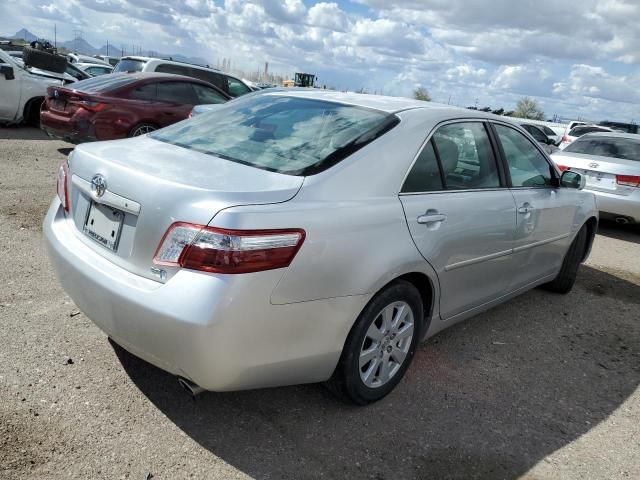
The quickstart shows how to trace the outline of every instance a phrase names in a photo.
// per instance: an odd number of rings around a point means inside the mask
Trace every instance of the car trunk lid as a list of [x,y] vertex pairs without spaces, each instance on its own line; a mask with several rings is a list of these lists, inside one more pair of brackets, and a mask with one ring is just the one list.
[[[127,270],[147,278],[158,280],[158,273],[152,262],[155,251],[169,226],[178,221],[207,225],[220,210],[233,206],[252,204],[265,204],[285,202],[295,196],[303,182],[304,178],[266,171],[162,142],[144,136],[133,139],[85,144],[78,146],[70,158],[71,192],[71,211],[79,236],[89,245],[104,256]],[[111,246],[96,238],[92,230],[96,226],[115,232],[112,238],[103,234],[101,239],[111,241]],[[107,183],[104,191],[98,196],[101,187],[94,185],[92,192],[91,181],[99,175],[98,183]],[[169,267],[166,276],[167,280],[174,272]]]

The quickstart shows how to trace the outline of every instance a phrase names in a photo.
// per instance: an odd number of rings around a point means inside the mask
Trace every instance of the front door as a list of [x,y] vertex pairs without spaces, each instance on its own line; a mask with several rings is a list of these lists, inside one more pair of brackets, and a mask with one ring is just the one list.
[[508,290],[513,269],[511,253],[512,249],[516,215],[513,197],[500,178],[495,155],[484,123],[467,121],[446,124],[440,127],[425,145],[407,178],[400,194],[410,232],[419,251],[437,272],[440,284],[440,311],[442,319],[447,319],[499,297]]
[[[13,67],[14,79],[8,79],[0,72],[0,121],[5,122],[9,122],[14,120],[18,111],[20,105],[21,85],[21,81],[20,76],[22,73],[14,64],[5,63],[6,67]],[[2,64],[2,59],[0,56],[0,64]]]
[[510,189],[515,201],[517,210],[517,222],[514,243],[515,289],[558,271],[571,240],[570,233],[579,206],[574,190],[554,186],[555,170],[550,162],[531,141],[516,129],[506,125],[495,123],[494,127],[508,167],[507,173],[510,180]]

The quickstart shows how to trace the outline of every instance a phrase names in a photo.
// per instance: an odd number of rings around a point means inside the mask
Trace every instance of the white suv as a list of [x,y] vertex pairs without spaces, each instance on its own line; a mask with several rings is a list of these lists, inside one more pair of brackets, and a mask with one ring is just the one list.
[[237,97],[251,92],[253,90],[241,80],[225,73],[217,69],[181,62],[150,57],[134,56],[122,57],[114,69],[112,73],[125,72],[129,73],[136,72],[157,72],[175,74],[196,78],[207,82],[219,88],[232,97]]

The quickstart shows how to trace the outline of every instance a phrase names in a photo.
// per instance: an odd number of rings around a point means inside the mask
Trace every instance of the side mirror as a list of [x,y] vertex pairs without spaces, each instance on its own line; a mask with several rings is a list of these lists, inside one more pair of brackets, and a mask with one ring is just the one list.
[[571,170],[567,170],[562,173],[560,180],[560,184],[562,187],[578,189],[580,190],[584,188],[586,181],[584,177],[580,174]]
[[13,67],[7,64],[0,64],[0,75],[4,75],[5,79],[8,80],[14,80],[15,78]]

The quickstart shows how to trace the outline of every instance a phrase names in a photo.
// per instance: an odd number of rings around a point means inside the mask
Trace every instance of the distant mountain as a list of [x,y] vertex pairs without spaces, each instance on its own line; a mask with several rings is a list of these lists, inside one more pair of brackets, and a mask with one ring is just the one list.
[[38,37],[23,27],[22,29],[17,32],[11,37],[9,38],[14,39],[22,39],[28,42],[31,42],[38,39]]
[[[108,50],[106,45],[99,48],[94,47],[85,40],[81,38],[75,40],[61,41],[57,43],[58,48],[64,48],[70,51],[92,56],[97,55],[104,55],[108,54],[114,56],[120,56],[122,51],[111,44]],[[140,53],[143,56],[154,56],[164,58],[172,58],[173,60],[202,65],[212,64],[206,60],[199,57],[189,57],[179,54],[166,54],[155,51],[151,52],[147,50]],[[29,42],[36,40],[40,37],[23,28],[10,38],[13,39],[23,39]]]

